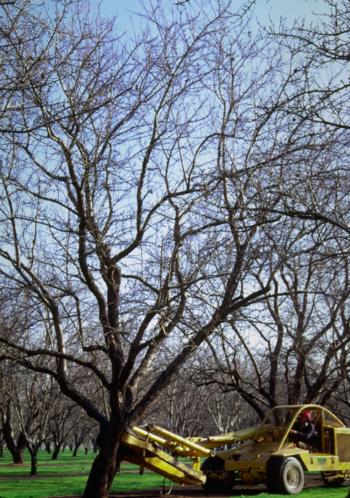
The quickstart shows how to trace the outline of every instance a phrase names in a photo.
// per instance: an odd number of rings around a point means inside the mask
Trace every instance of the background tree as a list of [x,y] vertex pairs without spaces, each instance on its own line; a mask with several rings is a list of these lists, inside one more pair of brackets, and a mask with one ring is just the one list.
[[320,136],[319,144],[328,142],[328,146],[323,150],[315,164],[309,161],[302,161],[292,184],[288,184],[286,189],[281,188],[283,201],[279,207],[284,214],[310,219],[320,223],[330,223],[340,231],[339,241],[342,237],[348,238],[349,230],[349,162],[346,154],[349,144],[349,128],[348,111],[349,107],[348,48],[350,29],[350,14],[348,1],[325,0],[319,6],[319,10],[312,20],[299,20],[291,27],[284,23],[279,26],[270,26],[270,33],[281,45],[286,56],[292,60],[295,77],[294,88],[290,87],[291,92],[285,95],[285,100],[281,104],[281,110],[291,118],[296,130],[304,130],[306,125],[310,133],[304,133],[304,138],[316,147],[315,136]]
[[[14,463],[17,464],[24,464],[23,453],[26,446],[26,439],[13,414],[13,401],[7,389],[1,389],[1,398],[2,402],[0,410],[1,418],[1,433],[2,439],[10,452]],[[9,377],[7,374],[6,376],[7,380]],[[4,371],[3,367],[1,370]]]
[[65,397],[59,392],[58,392],[53,401],[55,409],[49,421],[48,434],[45,443],[46,447],[51,449],[51,445],[53,446],[52,453],[52,460],[57,460],[61,451],[66,444],[70,435],[72,428],[74,413],[74,409],[75,405],[71,403],[69,399]]
[[[69,439],[73,457],[77,456],[79,448],[84,445],[85,450],[87,450],[88,446],[92,439],[91,435],[94,434],[92,421],[86,415],[78,406],[74,411],[75,418],[71,420],[72,424],[72,428]],[[75,423],[72,422],[75,420]]]
[[[26,444],[26,439],[15,415],[15,411],[14,400],[12,396],[13,390],[13,385],[20,380],[17,376],[18,374],[18,367],[11,362],[5,360],[0,362],[0,421],[1,435],[11,455],[14,464],[24,464],[23,454]],[[0,321],[1,333],[2,337],[8,337],[9,332],[4,321]],[[3,301],[0,296],[0,313],[2,316],[3,310]],[[0,348],[0,358],[2,355],[1,346]],[[16,316],[15,322],[20,317]]]
[[47,436],[49,421],[54,413],[55,407],[54,403],[55,399],[53,387],[53,380],[33,372],[26,375],[22,372],[13,377],[9,390],[11,391],[10,397],[13,402],[16,419],[25,440],[27,448],[30,454],[31,464],[30,475],[37,475],[37,458],[38,452]]
[[274,278],[270,293],[262,298],[261,303],[247,313],[243,311],[240,317],[232,324],[233,334],[225,333],[213,343],[212,350],[215,361],[211,370],[202,372],[202,384],[214,381],[226,391],[235,390],[262,418],[267,408],[280,404],[316,403],[326,404],[338,411],[338,390],[346,377],[349,358],[346,352],[349,339],[348,328],[349,299],[348,268],[332,261],[327,263],[318,259],[317,251],[307,254],[300,254],[289,259],[281,268]]
[[159,395],[156,402],[150,408],[145,420],[149,424],[161,425],[174,432],[186,437],[215,435],[235,430],[241,416],[247,408],[243,407],[238,395],[232,392],[224,393],[215,384],[202,386],[196,382],[199,370],[208,371],[212,362],[209,354],[203,348],[198,352],[186,364],[166,388]]

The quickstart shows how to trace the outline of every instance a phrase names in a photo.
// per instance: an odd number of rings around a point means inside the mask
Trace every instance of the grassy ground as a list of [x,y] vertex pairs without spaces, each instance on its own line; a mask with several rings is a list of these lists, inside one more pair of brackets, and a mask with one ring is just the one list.
[[[29,455],[25,454],[25,465],[12,465],[10,455],[6,452],[4,458],[0,459],[0,498],[44,498],[57,496],[82,495],[93,458],[91,453],[86,455],[81,452],[74,458],[69,451],[62,453],[56,462],[51,461],[49,455],[42,450],[39,455],[38,475],[34,477],[29,476],[30,468],[30,460]],[[131,464],[123,464],[121,474],[116,478],[112,488],[113,492],[145,489],[156,487],[162,488],[163,477],[150,473],[139,476],[137,467]]]
[[[85,455],[81,452],[77,457],[72,457],[71,453],[67,451],[61,454],[58,462],[52,462],[49,455],[42,451],[39,455],[38,477],[29,477],[30,465],[29,455],[25,454],[25,466],[13,466],[8,452],[4,458],[0,459],[0,498],[44,498],[58,496],[81,495],[91,466],[93,454]],[[123,464],[121,472],[117,477],[113,485],[112,492],[143,490],[144,489],[156,488],[160,490],[164,482],[162,477],[149,472],[139,475],[137,467],[130,464]],[[346,498],[347,488],[330,488],[317,487],[305,489],[298,498]],[[283,495],[273,495],[252,490],[243,495],[239,492],[233,496],[254,496],[260,498],[282,498]],[[164,484],[169,485],[169,481]]]

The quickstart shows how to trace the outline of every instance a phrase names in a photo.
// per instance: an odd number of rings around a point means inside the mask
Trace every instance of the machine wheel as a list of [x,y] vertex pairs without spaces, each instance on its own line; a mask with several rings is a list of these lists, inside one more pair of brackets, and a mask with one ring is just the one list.
[[345,481],[347,476],[344,472],[335,472],[330,471],[326,472],[322,472],[321,475],[323,481],[326,486],[330,486],[337,487],[342,485]]
[[282,460],[279,458],[271,458],[267,463],[267,476],[266,483],[268,490],[272,493],[278,493],[280,490],[280,482],[278,478],[278,477],[280,470]]
[[204,461],[202,468],[206,475],[206,481],[203,487],[206,493],[228,492],[231,491],[234,484],[235,478],[235,472],[228,472],[224,470],[225,465],[224,460],[217,456],[215,457],[211,457]]
[[203,487],[206,493],[229,493],[232,489],[234,485],[235,480],[235,476],[233,472],[225,472],[224,475],[217,474],[217,479],[211,475],[207,475],[207,479]]
[[301,464],[294,456],[289,458],[281,459],[273,459],[268,463],[267,472],[267,484],[269,491],[293,495],[298,494],[303,490],[304,484],[304,472]]
[[207,475],[206,481],[203,486],[204,491],[209,494],[212,493],[216,492],[217,488],[217,480]]

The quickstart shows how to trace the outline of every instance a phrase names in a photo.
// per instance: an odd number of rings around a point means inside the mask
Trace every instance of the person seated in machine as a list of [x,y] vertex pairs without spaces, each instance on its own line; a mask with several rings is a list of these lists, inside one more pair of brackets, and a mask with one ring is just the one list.
[[300,448],[306,448],[313,447],[317,438],[317,432],[314,424],[312,421],[312,412],[308,410],[304,410],[299,416],[297,420],[293,426],[290,432],[289,440],[296,443]]

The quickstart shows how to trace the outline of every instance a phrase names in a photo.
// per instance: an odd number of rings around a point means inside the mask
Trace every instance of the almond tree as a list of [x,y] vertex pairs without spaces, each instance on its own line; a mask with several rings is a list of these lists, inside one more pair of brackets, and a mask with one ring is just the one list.
[[215,435],[229,432],[242,427],[238,425],[247,419],[247,405],[243,404],[240,396],[232,391],[223,392],[217,384],[209,376],[204,383],[203,378],[199,378],[199,373],[208,371],[213,363],[209,352],[204,347],[186,364],[172,381],[166,389],[164,389],[151,409],[146,419],[147,423],[161,425],[176,433],[186,437]]
[[25,375],[19,374],[19,382],[13,383],[11,387],[14,408],[17,420],[25,439],[26,443],[31,459],[31,464],[30,475],[37,476],[37,468],[38,464],[37,459],[38,451],[47,437],[49,421],[53,414],[55,409],[55,396],[53,390],[53,380],[45,377],[37,373],[33,373]]
[[[279,55],[279,47],[272,47],[261,35],[253,36],[243,13],[232,13],[228,5],[195,3],[173,11],[156,2],[143,14],[148,26],[133,40],[126,40],[84,0],[58,2],[54,18],[27,1],[18,2],[21,15],[7,8],[2,35],[11,49],[7,72],[17,83],[4,117],[0,172],[2,188],[0,270],[6,303],[3,316],[7,333],[2,333],[0,357],[55,378],[62,392],[82,408],[99,426],[99,450],[86,485],[84,498],[106,498],[118,467],[120,438],[128,424],[138,422],[193,352],[235,318],[238,311],[256,303],[269,290],[269,284],[281,261],[278,255],[259,282],[254,276],[254,267],[265,264],[270,243],[265,229],[277,220],[268,210],[279,202],[280,193],[271,188],[266,196],[266,185],[277,182],[295,154],[307,145],[292,139],[297,133],[289,128],[289,118],[279,114],[279,103],[295,75]],[[89,381],[83,384],[76,382],[76,369],[83,369]],[[20,327],[15,327],[14,319],[20,309],[24,316]],[[99,394],[99,402],[90,394],[91,384]],[[32,19],[37,26],[30,37]]]
[[[1,361],[0,366],[0,428],[2,441],[5,443],[11,455],[14,464],[23,464],[24,460],[23,453],[26,447],[26,438],[18,423],[15,413],[14,400],[11,394],[12,383],[16,383],[18,367],[11,362]],[[6,328],[3,322],[1,322],[2,337],[7,335],[4,332]]]
[[51,449],[51,441],[53,445],[52,460],[57,460],[62,449],[66,444],[75,423],[76,423],[75,410],[74,411],[75,406],[65,397],[59,392],[58,393],[54,400],[55,408],[54,412],[50,418],[47,438],[45,442],[46,446]]
[[[13,403],[9,396],[7,389],[1,388],[1,406],[0,410],[1,422],[1,436],[2,440],[6,445],[11,455],[14,464],[24,464],[23,452],[26,446],[26,439],[20,428],[19,428],[13,412]],[[9,377],[8,373],[5,378]],[[2,372],[5,372],[2,367]]]
[[323,135],[318,145],[325,143],[326,147],[315,162],[310,162],[303,156],[296,164],[298,169],[294,173],[294,180],[281,190],[282,194],[278,212],[284,215],[313,220],[317,223],[330,224],[339,232],[339,240],[344,237],[348,239],[350,231],[349,208],[349,165],[348,156],[350,123],[349,118],[349,68],[350,10],[348,0],[324,0],[319,6],[311,20],[299,20],[292,26],[284,23],[278,27],[270,27],[271,34],[277,40],[287,57],[293,57],[293,69],[295,76],[295,85],[281,103],[281,111],[290,117],[296,129],[300,130],[302,139],[317,147],[314,137],[316,133]]
[[[289,257],[272,279],[269,293],[262,297],[254,310],[240,310],[240,316],[230,324],[235,334],[223,333],[212,350],[215,361],[210,372],[202,372],[201,385],[214,382],[223,390],[236,392],[262,417],[267,408],[280,404],[319,403],[337,407],[338,401],[349,371],[349,319],[350,315],[349,268],[347,259],[339,260],[324,253],[326,239],[333,245],[331,226],[324,227],[322,241],[315,239],[315,229],[311,232],[316,245],[308,249],[303,239],[302,248],[297,243],[298,252],[289,241],[288,248]],[[294,241],[299,239],[299,232],[294,231]],[[255,277],[261,278],[258,272]]]

